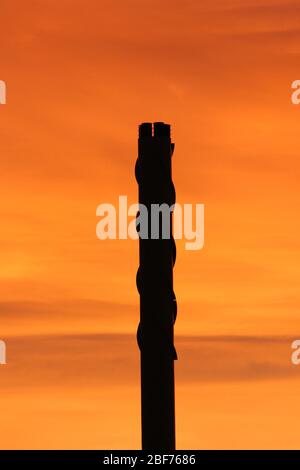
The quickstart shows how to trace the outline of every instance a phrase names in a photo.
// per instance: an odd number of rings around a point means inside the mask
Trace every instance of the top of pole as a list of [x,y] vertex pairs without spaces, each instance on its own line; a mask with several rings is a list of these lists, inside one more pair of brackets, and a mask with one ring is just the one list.
[[171,131],[171,127],[170,125],[163,122],[154,122],[153,126],[152,123],[145,122],[140,125],[139,126],[139,138],[158,137],[165,137],[170,138]]
[[155,122],[154,125],[154,137],[170,137],[170,125],[162,122]]
[[152,123],[142,123],[139,127],[139,138],[150,137],[152,137]]

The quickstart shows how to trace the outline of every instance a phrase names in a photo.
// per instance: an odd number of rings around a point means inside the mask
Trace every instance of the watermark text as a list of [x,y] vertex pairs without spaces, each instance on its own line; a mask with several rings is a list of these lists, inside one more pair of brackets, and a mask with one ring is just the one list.
[[295,80],[294,82],[293,80],[292,86],[291,86],[293,90],[296,90],[292,93],[291,98],[292,104],[297,105],[299,105],[300,103],[300,80]]
[[[170,239],[172,235],[177,239],[185,239],[185,250],[199,250],[203,248],[204,244],[204,204],[175,204],[171,206],[167,204],[151,204],[150,208],[142,204],[131,204],[128,208],[127,195],[119,196],[119,206],[117,209],[113,204],[105,203],[98,205],[96,212],[96,216],[101,218],[96,227],[96,235],[99,240],[112,239],[131,239],[135,240],[139,238],[155,240],[156,239]],[[132,216],[132,220],[127,219]]]
[[0,340],[0,365],[5,365],[6,363],[6,343],[2,340]]
[[0,81],[0,105],[5,105],[6,103],[6,85],[5,81],[1,80]]

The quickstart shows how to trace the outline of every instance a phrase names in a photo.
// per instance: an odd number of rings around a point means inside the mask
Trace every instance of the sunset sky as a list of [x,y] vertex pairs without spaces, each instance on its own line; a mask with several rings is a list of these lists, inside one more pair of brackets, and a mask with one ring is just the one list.
[[177,242],[177,258],[174,276],[178,307],[176,342],[179,358],[176,364],[177,446],[182,449],[247,448],[300,448],[299,433],[300,409],[300,367],[290,364],[291,342],[300,337],[300,275],[299,206],[300,146],[299,131],[300,107],[291,103],[291,83],[300,77],[300,1],[278,0],[151,0],[87,0],[1,0],[0,77],[7,84],[7,105],[0,105],[0,217],[0,338],[7,343],[7,365],[0,367],[0,447],[5,449],[60,448],[140,448],[139,354],[135,337],[139,314],[139,299],[135,283],[138,260],[138,242],[131,240],[100,241],[96,237],[96,207],[101,203],[117,204],[119,195],[128,195],[129,203],[137,202],[137,184],[133,173],[137,154],[137,125],[145,120],[170,122],[175,149],[173,160],[173,177],[179,203],[205,203],[205,248],[200,251],[185,251],[183,242]]

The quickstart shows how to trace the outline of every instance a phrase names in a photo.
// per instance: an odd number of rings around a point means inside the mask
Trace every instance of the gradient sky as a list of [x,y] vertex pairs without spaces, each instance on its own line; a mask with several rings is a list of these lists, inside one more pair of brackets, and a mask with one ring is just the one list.
[[175,147],[173,170],[178,203],[205,203],[205,248],[201,251],[186,251],[179,241],[174,283],[179,307],[176,331],[179,356],[177,367],[177,408],[178,448],[298,448],[300,368],[290,365],[291,341],[299,337],[300,271],[299,172],[300,168],[299,107],[291,105],[291,82],[300,78],[299,61],[300,55],[299,2],[284,0],[174,1],[100,0],[29,0],[25,2],[2,0],[0,79],[7,83],[7,105],[0,107],[0,221],[0,339],[7,340],[8,364],[0,367],[1,448],[138,448],[139,442],[138,352],[134,337],[138,321],[138,296],[135,285],[135,275],[138,264],[138,244],[134,241],[99,241],[95,235],[97,205],[103,202],[117,203],[119,195],[128,195],[130,202],[136,202],[138,192],[133,170],[137,154],[137,127],[140,122],[161,120],[171,123]]

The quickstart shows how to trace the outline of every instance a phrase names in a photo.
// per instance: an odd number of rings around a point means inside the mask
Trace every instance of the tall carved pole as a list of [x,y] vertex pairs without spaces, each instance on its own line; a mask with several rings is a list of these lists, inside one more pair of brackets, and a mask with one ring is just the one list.
[[[137,229],[139,233],[139,247],[140,263],[137,275],[137,286],[140,296],[140,322],[137,335],[141,356],[141,391],[142,425],[142,449],[147,450],[152,449],[175,450],[175,410],[174,387],[174,361],[177,357],[174,345],[174,323],[176,318],[177,308],[175,295],[173,289],[173,270],[176,254],[176,248],[172,233],[172,206],[175,202],[175,189],[172,181],[171,164],[171,159],[174,149],[170,136],[170,125],[158,122],[152,126],[151,122],[139,125],[138,158],[136,165],[136,176],[139,187],[139,198],[140,210],[137,221]],[[162,211],[158,236],[151,237],[151,233],[156,227],[152,208],[160,204],[165,204],[169,211]],[[142,214],[141,205],[147,208],[148,238],[145,237],[145,230],[141,231]],[[170,225],[170,232],[169,236],[163,228],[167,221]]]

